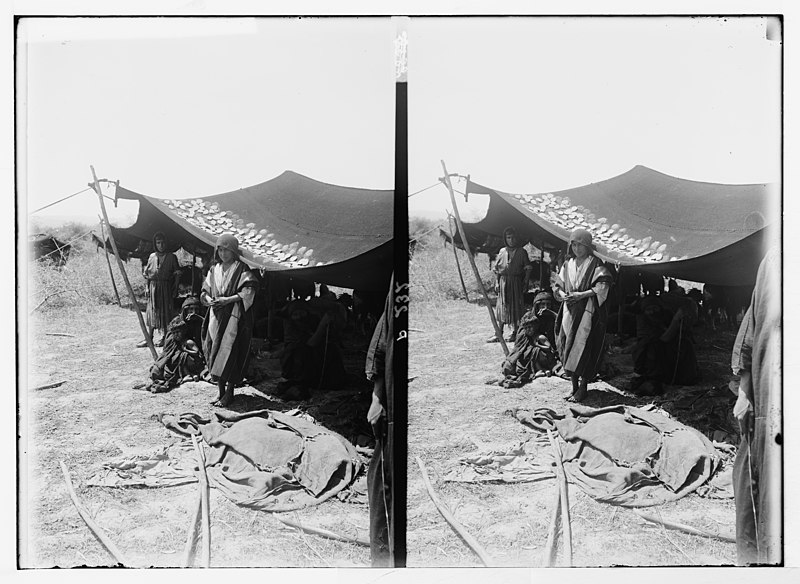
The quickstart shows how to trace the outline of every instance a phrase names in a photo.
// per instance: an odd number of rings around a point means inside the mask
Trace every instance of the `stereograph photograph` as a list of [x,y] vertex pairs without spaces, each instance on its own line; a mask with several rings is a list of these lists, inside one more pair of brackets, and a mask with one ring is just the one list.
[[498,572],[507,582],[547,567],[780,566],[784,564],[783,340],[783,165],[784,20],[770,14],[717,16],[409,16],[19,17],[14,36],[18,366],[17,569],[109,567],[146,568],[525,568]]
[[[26,388],[20,393],[23,431],[20,446],[20,563],[22,567],[132,566],[281,567],[352,567],[389,562],[382,476],[368,477],[368,468],[381,469],[386,433],[384,307],[393,271],[395,24],[388,18],[347,19],[251,18],[241,19],[25,18],[18,27],[21,155],[25,155],[22,216],[28,218],[28,288],[20,314],[26,321]],[[377,534],[370,551],[370,525]]]

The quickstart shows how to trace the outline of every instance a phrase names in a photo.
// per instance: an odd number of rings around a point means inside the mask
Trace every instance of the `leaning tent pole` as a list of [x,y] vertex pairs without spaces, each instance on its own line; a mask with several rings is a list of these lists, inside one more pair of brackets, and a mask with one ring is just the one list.
[[465,284],[457,253],[457,249],[455,244],[454,235],[451,221],[452,217],[448,212],[448,225],[456,264],[460,281],[465,297],[466,301],[469,302],[469,296]]
[[544,289],[544,278],[545,280],[544,271],[544,264],[545,266],[544,257],[544,241],[541,241],[540,254],[540,264],[539,268],[540,274],[540,280],[539,285],[540,289]]
[[502,334],[502,330],[499,326],[483,282],[481,278],[474,258],[467,242],[466,234],[461,221],[457,206],[454,192],[450,177],[447,171],[444,161],[442,159],[441,163],[443,168],[445,185],[448,189],[452,203],[457,226],[463,242],[466,253],[472,268],[480,290],[485,300],[496,335],[506,356],[510,353]]
[[98,195],[99,201],[105,224],[109,225],[109,237],[117,262],[119,268],[138,318],[140,326],[154,361],[158,359],[158,355],[153,343],[152,339],[148,334],[146,325],[137,301],[134,292],[119,254],[119,251],[114,238],[103,199],[103,195],[98,181],[96,175],[94,167],[90,165],[93,181],[90,185]]
[[109,257],[108,251],[105,244],[106,240],[106,236],[105,236],[103,219],[101,217],[100,222],[101,233],[105,255],[110,277],[112,285],[118,304],[121,308],[121,302],[117,287],[115,281]]

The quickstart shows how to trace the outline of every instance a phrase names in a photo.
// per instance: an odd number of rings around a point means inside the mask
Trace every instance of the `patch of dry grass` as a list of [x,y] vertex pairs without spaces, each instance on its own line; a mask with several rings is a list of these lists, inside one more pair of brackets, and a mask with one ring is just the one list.
[[[105,256],[102,250],[96,252],[89,248],[85,249],[75,249],[64,266],[58,268],[51,262],[46,261],[30,262],[28,274],[28,311],[48,312],[58,309],[63,309],[86,306],[117,304]],[[137,299],[143,299],[146,286],[138,260],[133,260],[124,265]],[[111,267],[123,306],[131,306],[129,296],[115,258],[110,256]]]
[[[454,299],[463,299],[464,295],[451,245],[444,246],[442,241],[436,234],[429,234],[419,241],[409,266],[409,276],[412,304],[430,302],[437,304]],[[482,297],[480,291],[465,251],[457,249],[458,259],[466,288],[472,302]],[[476,265],[487,290],[491,289],[495,278],[492,272],[486,255],[481,254],[476,257]]]

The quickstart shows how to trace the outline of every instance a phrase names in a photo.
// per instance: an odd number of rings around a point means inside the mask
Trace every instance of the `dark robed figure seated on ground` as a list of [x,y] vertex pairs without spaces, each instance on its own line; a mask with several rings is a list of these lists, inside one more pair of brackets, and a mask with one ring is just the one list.
[[692,385],[700,379],[700,375],[695,354],[692,327],[697,319],[697,306],[689,297],[668,297],[669,295],[649,296],[641,299],[640,312],[637,316],[637,342],[632,353],[635,373],[640,377],[634,379],[631,390],[641,395],[655,395],[663,393],[663,384]]
[[543,291],[536,295],[532,308],[521,318],[514,348],[503,364],[503,374],[506,378],[500,383],[505,387],[519,387],[527,383],[536,377],[551,374],[557,362],[554,333],[556,313],[553,309],[555,302],[553,296],[548,292]]
[[150,371],[151,383],[148,389],[154,393],[164,392],[178,385],[186,379],[197,380],[205,367],[205,361],[201,350],[202,338],[201,332],[203,319],[200,301],[195,297],[189,297],[183,303],[180,314],[173,319],[167,327],[164,339],[164,349],[159,358],[151,367]]
[[340,344],[340,331],[344,328],[346,316],[344,307],[334,300],[323,298],[314,298],[308,301],[296,299],[278,312],[284,323],[284,347],[281,359],[281,372],[286,381],[279,383],[277,390],[279,395],[290,400],[298,400],[310,398],[312,389],[340,389],[347,379],[343,363],[343,356]]

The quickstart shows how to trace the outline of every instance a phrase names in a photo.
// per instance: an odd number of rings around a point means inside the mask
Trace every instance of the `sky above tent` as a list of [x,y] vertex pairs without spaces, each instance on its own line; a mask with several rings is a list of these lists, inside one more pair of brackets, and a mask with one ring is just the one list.
[[[211,195],[261,183],[289,169],[326,183],[370,189],[394,189],[394,23],[385,18],[250,18],[140,19],[89,18],[21,19],[20,30],[20,142],[25,164],[19,187],[29,212],[86,187],[91,178],[90,163],[94,165],[100,178],[119,179],[123,186],[158,197],[177,198]],[[38,213],[33,217],[76,216],[96,217],[99,212],[96,196],[90,191]],[[115,213],[111,221],[135,217],[136,203],[130,203]]]
[[[410,194],[436,183],[442,175],[441,158],[451,173],[471,174],[473,180],[507,192],[537,193],[566,189],[610,178],[642,165],[679,178],[728,184],[780,182],[780,42],[767,39],[768,19],[757,17],[709,18],[669,17],[517,17],[513,18],[469,18],[413,19],[409,30],[409,106]],[[443,217],[451,202],[443,185],[412,196],[409,205],[411,216]],[[459,200],[461,211],[473,221],[483,216],[489,198],[474,196],[466,206]]]

